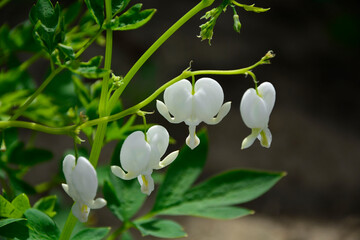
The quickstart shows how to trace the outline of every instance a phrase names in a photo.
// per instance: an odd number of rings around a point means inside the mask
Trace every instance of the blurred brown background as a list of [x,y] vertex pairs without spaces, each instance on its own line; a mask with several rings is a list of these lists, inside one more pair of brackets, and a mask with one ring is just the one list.
[[[242,27],[240,35],[232,30],[232,9],[219,16],[211,46],[196,37],[199,33],[198,26],[205,21],[199,19],[205,12],[201,13],[190,21],[161,47],[137,75],[125,93],[125,105],[130,106],[150,93],[162,84],[181,73],[193,59],[192,69],[231,69],[249,66],[260,59],[269,49],[278,54],[271,64],[258,67],[253,71],[260,82],[271,81],[277,90],[277,98],[269,125],[274,138],[270,149],[260,148],[258,141],[249,149],[240,151],[241,142],[250,132],[243,123],[239,111],[240,100],[246,89],[253,86],[251,79],[243,76],[214,76],[223,87],[226,101],[232,101],[232,111],[220,124],[208,127],[211,147],[204,177],[231,168],[254,168],[287,172],[288,176],[261,198],[243,206],[256,210],[256,215],[237,220],[220,222],[211,220],[190,218],[177,218],[185,227],[190,239],[200,240],[204,239],[287,240],[333,240],[360,240],[360,99],[358,94],[360,89],[359,59],[360,47],[360,18],[358,1],[324,0],[280,0],[268,1],[263,0],[254,2],[246,1],[240,3],[253,4],[262,7],[271,7],[270,11],[260,14],[238,10]],[[116,32],[114,38],[113,69],[116,74],[123,75],[148,47],[174,22],[195,5],[197,1],[146,0],[143,8],[157,8],[157,13],[147,26],[136,31]],[[15,1],[6,6],[9,14],[0,16],[1,23],[6,21],[13,25],[25,19],[33,1]],[[170,133],[181,145],[187,134],[185,124],[171,125],[156,114],[149,118],[148,122],[159,122],[169,129]],[[39,145],[51,147],[60,157],[65,147],[71,147],[71,143],[66,141],[59,147],[59,138],[43,136],[44,141],[38,141]],[[84,59],[104,52],[101,47],[95,46],[84,54]],[[103,162],[111,156],[111,146],[108,151],[103,151]],[[18,13],[13,10],[20,2],[23,6]],[[71,1],[60,1],[60,4],[67,4]],[[145,110],[153,111],[154,105]],[[215,1],[215,7],[222,1]]]

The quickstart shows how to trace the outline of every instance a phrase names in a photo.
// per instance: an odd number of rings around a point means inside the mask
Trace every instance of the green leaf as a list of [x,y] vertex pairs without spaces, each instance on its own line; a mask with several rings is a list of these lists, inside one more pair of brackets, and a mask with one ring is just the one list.
[[103,191],[104,197],[107,201],[107,205],[111,212],[122,221],[128,220],[135,215],[142,205],[146,197],[140,190],[140,186],[137,181],[137,179],[129,180],[123,180],[118,178],[111,173],[110,174],[110,179],[111,183],[107,181],[104,182]]
[[135,223],[136,228],[140,231],[143,236],[147,236],[149,235],[161,238],[177,238],[186,237],[187,235],[179,224],[175,222],[170,220],[155,219],[151,219],[146,221],[136,222]]
[[27,194],[35,194],[36,192],[35,190],[30,184],[23,180],[18,177],[15,172],[10,172],[12,173],[8,174],[11,186],[16,194],[26,193]]
[[238,207],[230,206],[208,207],[200,208],[202,207],[190,207],[186,208],[185,204],[183,208],[178,208],[178,211],[181,211],[181,213],[175,215],[186,215],[205,218],[218,219],[224,220],[233,219],[245,216],[254,213],[254,211],[247,209]]
[[115,17],[110,23],[108,27],[109,27],[113,30],[117,30],[121,31],[130,30],[136,29],[142,26],[148,22],[156,12],[156,9],[149,9],[141,11],[142,3],[141,5],[140,3],[133,6],[119,17]]
[[82,9],[82,1],[75,1],[75,2],[71,4],[68,8],[64,10],[64,20],[65,24],[70,24],[75,20],[78,15],[79,17],[80,12]]
[[88,8],[91,15],[98,25],[99,24],[101,27],[104,21],[104,1],[102,0],[85,0],[85,2]]
[[71,59],[75,59],[75,55],[74,50],[71,46],[69,46],[59,43],[57,46],[60,51],[67,57]]
[[31,208],[30,204],[29,199],[26,194],[20,194],[11,202],[13,206],[23,214],[27,209]]
[[78,65],[76,64],[72,64],[64,65],[64,67],[66,67],[71,71],[82,76],[86,78],[93,78],[91,79],[102,78],[105,74],[110,74],[110,70],[107,70],[99,68],[100,64],[102,60],[102,56],[96,56],[91,59],[87,62],[82,62]]
[[51,160],[53,156],[53,154],[49,151],[48,150],[35,148],[25,149],[24,143],[20,143],[16,149],[16,151],[13,151],[11,155],[9,157],[9,162],[20,165],[25,166],[33,166],[39,163],[45,162]]
[[23,214],[22,212],[17,209],[7,200],[1,195],[0,196],[0,217],[11,218],[20,218]]
[[128,231],[124,233],[123,233],[121,237],[121,240],[134,240],[134,239],[129,231]]
[[9,219],[4,219],[0,220],[0,239],[2,239],[1,236],[8,238],[14,239],[27,240],[29,237],[29,231],[27,226],[26,225],[26,219],[22,218],[7,218]]
[[267,11],[271,9],[269,8],[265,8],[255,7],[255,4],[250,5],[240,4],[235,4],[238,6],[243,8],[244,10],[258,13],[266,12]]
[[28,224],[30,228],[30,239],[32,240],[36,240],[40,239],[45,240],[56,240],[59,238],[60,232],[55,222],[48,216],[44,213],[36,209],[31,208],[33,209],[28,209],[24,214],[28,221]]
[[50,0],[38,0],[36,4],[32,8],[30,12],[29,18],[33,25],[35,25],[34,30],[34,36],[37,41],[45,48],[50,55],[51,55],[57,44],[63,40],[63,35],[61,32],[63,28],[60,17],[60,7],[58,3],[54,7]]
[[56,215],[56,211],[54,211],[55,206],[57,201],[57,196],[55,195],[50,196],[44,197],[40,199],[34,204],[33,208],[35,208],[45,213],[46,214],[50,217],[54,217]]
[[201,173],[206,161],[208,149],[208,142],[206,130],[202,130],[197,134],[200,140],[200,145],[193,150],[192,150],[186,145],[182,148],[178,156],[174,162],[170,165],[167,171],[163,184],[159,188],[159,190],[153,210],[151,210],[155,212],[173,205],[177,203],[182,201],[184,193],[188,190]]
[[182,215],[185,213],[190,216],[192,211],[196,214],[201,209],[208,207],[213,207],[222,206],[245,203],[254,199],[265,193],[267,191],[284,176],[284,173],[279,173],[263,172],[251,170],[232,170],[213,177],[208,180],[197,185],[185,193],[182,201],[175,204],[167,209],[161,210],[160,214],[175,215]]
[[8,219],[4,219],[0,220],[0,228],[1,228],[7,225],[15,222],[27,220],[23,218],[6,218]]
[[88,239],[95,240],[100,240],[102,239],[109,233],[110,229],[111,228],[87,228],[89,229],[85,229],[79,232],[74,236],[70,239],[73,240],[90,240]]
[[130,1],[131,0],[112,0],[112,12],[113,16],[114,16],[124,10],[127,6]]

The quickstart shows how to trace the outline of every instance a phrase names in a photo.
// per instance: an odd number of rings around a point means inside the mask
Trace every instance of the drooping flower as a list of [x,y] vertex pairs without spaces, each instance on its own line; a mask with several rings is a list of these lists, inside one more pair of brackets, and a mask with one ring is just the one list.
[[275,103],[276,94],[275,89],[272,84],[268,82],[264,82],[258,87],[258,91],[252,88],[248,89],[244,94],[241,101],[240,108],[241,115],[244,122],[246,126],[252,129],[252,133],[242,141],[242,149],[250,147],[258,137],[262,146],[269,148],[271,144],[272,138],[271,132],[268,127],[269,118]]
[[72,208],[72,212],[74,216],[78,218],[80,222],[85,222],[87,221],[90,209],[97,209],[101,208],[105,206],[107,202],[102,198],[98,198],[94,200],[97,191],[98,183],[97,175],[95,169],[87,159],[83,157],[79,157],[75,165],[75,157],[69,154],[64,158],[63,165],[63,170],[67,184],[62,184],[64,191],[73,199],[75,203]]
[[134,132],[125,139],[120,152],[120,161],[122,168],[128,173],[126,173],[118,166],[112,166],[111,169],[114,175],[122,179],[127,180],[133,179],[137,177],[140,184],[142,192],[148,195],[154,190],[154,182],[151,176],[154,169],[160,169],[166,167],[175,160],[178,155],[179,151],[175,151],[171,153],[161,161],[160,160],[166,151],[169,143],[169,135],[166,129],[158,124],[148,129],[145,136],[144,132],[138,131]]
[[158,100],[157,101],[157,108],[160,114],[172,123],[179,123],[184,121],[189,127],[189,135],[186,140],[186,144],[193,150],[200,142],[199,138],[196,135],[196,127],[199,123],[204,122],[211,125],[219,123],[228,113],[230,110],[231,102],[227,102],[223,105],[224,96],[222,88],[218,82],[210,78],[202,78],[195,82],[194,88],[188,80],[183,79],[167,88],[164,93],[164,103]]

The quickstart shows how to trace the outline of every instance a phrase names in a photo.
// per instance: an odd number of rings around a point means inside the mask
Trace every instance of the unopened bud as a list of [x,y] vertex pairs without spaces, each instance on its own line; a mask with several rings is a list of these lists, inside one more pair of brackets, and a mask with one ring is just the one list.
[[234,24],[233,26],[235,31],[239,33],[240,33],[241,25],[240,21],[239,20],[239,16],[236,14],[233,15]]

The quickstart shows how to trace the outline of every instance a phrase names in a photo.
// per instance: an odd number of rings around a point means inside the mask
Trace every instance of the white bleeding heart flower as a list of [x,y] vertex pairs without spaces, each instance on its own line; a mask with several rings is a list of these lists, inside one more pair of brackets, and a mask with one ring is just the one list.
[[140,184],[142,192],[148,195],[154,190],[154,182],[151,176],[154,169],[160,169],[166,167],[175,160],[178,155],[179,151],[175,151],[171,153],[161,161],[160,160],[165,153],[169,144],[169,135],[166,129],[158,124],[149,128],[145,136],[144,132],[138,131],[134,132],[125,139],[120,152],[120,161],[122,168],[128,173],[126,173],[118,166],[112,166],[111,169],[114,175],[122,179],[127,180],[133,179],[137,177]]
[[219,123],[228,113],[230,111],[231,101],[223,104],[224,96],[222,88],[218,82],[210,78],[202,78],[195,82],[194,89],[191,83],[185,79],[181,80],[167,88],[164,93],[164,103],[158,100],[157,101],[157,108],[160,114],[172,123],[176,123],[185,122],[189,127],[189,135],[186,140],[186,144],[193,150],[200,142],[199,138],[196,135],[196,127],[199,123],[204,122],[211,125]]
[[272,84],[268,82],[263,82],[258,88],[258,92],[252,88],[248,89],[244,94],[241,101],[240,108],[241,115],[244,122],[246,126],[252,129],[252,133],[242,141],[242,149],[250,147],[258,137],[262,146],[269,148],[271,144],[272,138],[271,132],[268,127],[269,118],[275,103],[276,94],[275,89]]
[[78,218],[80,222],[86,222],[90,211],[90,209],[97,209],[101,208],[105,206],[107,202],[102,198],[98,198],[94,200],[97,191],[98,185],[98,181],[96,172],[94,168],[91,164],[87,159],[83,157],[79,157],[76,164],[75,161],[75,157],[72,155],[68,155],[64,158],[63,165],[63,170],[67,184],[62,184],[64,191],[73,199],[75,203],[72,208],[72,212],[74,216]]

